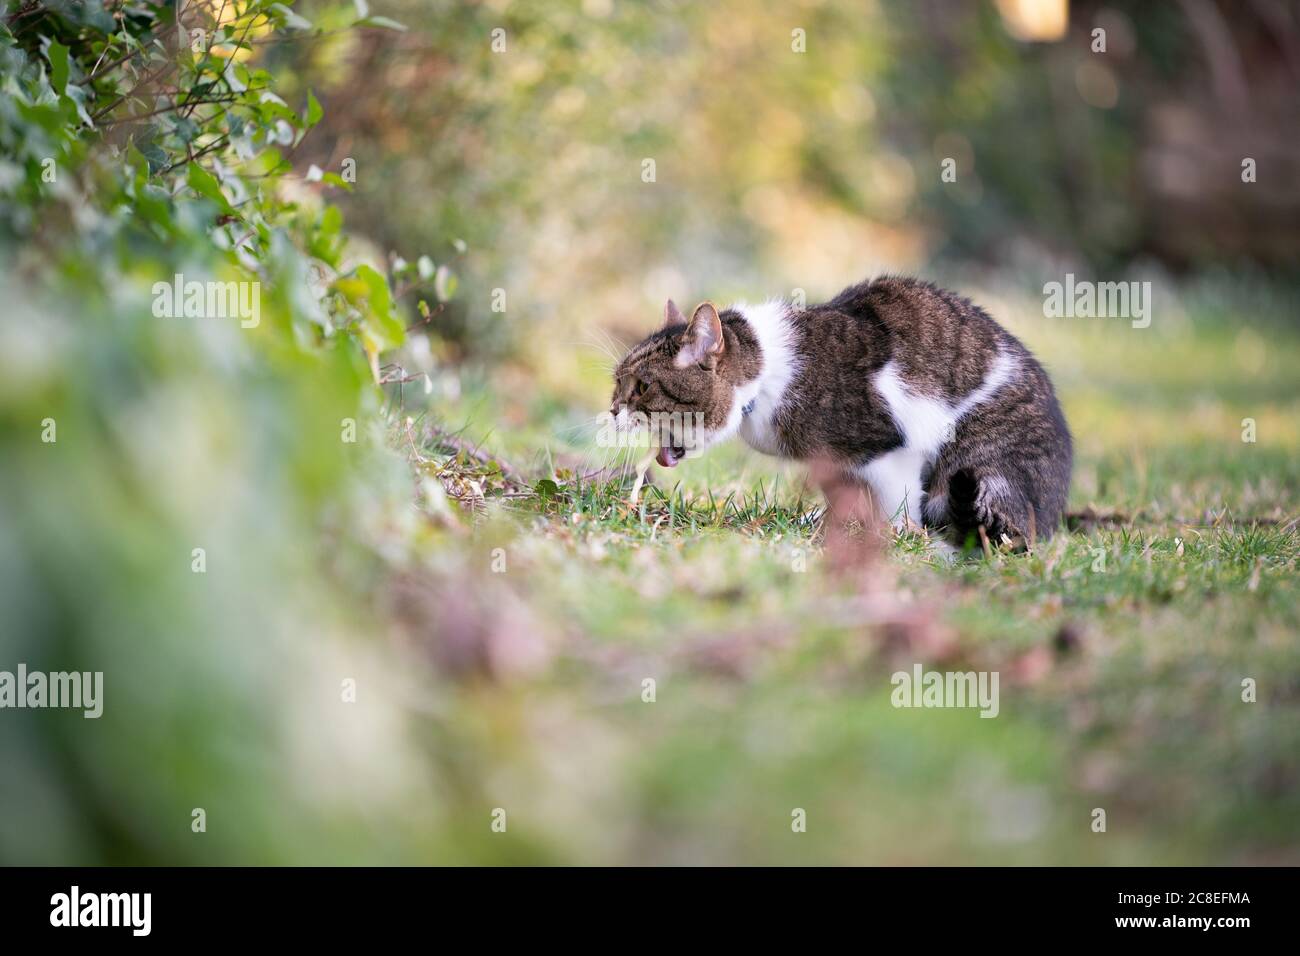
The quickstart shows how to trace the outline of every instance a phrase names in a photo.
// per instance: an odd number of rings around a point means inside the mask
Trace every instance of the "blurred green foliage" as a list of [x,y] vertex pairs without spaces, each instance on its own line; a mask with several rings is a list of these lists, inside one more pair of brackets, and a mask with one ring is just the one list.
[[[310,852],[324,824],[311,813],[284,814],[278,801],[298,802],[304,773],[337,760],[338,742],[317,735],[341,680],[332,670],[313,690],[311,672],[345,652],[340,635],[363,621],[375,557],[362,532],[408,507],[406,469],[383,449],[379,356],[405,339],[386,275],[363,263],[348,262],[341,217],[316,186],[289,192],[290,157],[322,113],[310,91],[289,106],[254,53],[281,32],[311,28],[284,3],[190,5],[178,30],[173,7],[141,1],[108,8],[69,2],[30,4],[8,14],[0,34],[0,298],[0,659],[5,669],[104,671],[107,703],[100,721],[83,720],[79,712],[6,712],[0,723],[0,858],[12,863],[282,858]],[[166,315],[158,295],[174,278],[239,283],[260,298],[260,322],[246,329],[237,317]],[[229,821],[220,840],[187,846],[189,804]]]
[[[511,350],[540,369],[564,361],[533,330],[571,342],[593,318],[629,332],[655,316],[665,297],[790,294],[793,287],[819,297],[880,269],[922,271],[938,264],[1020,269],[1033,286],[1068,269],[1112,275],[1156,264],[1171,270],[1262,264],[1278,278],[1289,276],[1300,253],[1292,221],[1300,212],[1286,183],[1294,179],[1297,10],[1204,6],[1123,2],[863,2],[732,0],[703,3],[566,0],[537,4],[443,0],[387,0],[383,7],[411,27],[406,33],[362,32],[320,44],[277,47],[278,60],[314,82],[330,111],[305,150],[324,169],[355,158],[358,189],[342,201],[353,221],[384,248],[440,248],[460,236],[473,250],[463,261],[475,293],[445,311],[433,327],[452,355],[497,358]],[[1029,43],[1012,34],[1005,8],[1061,14],[1064,35]],[[503,316],[489,307],[491,288],[507,289],[512,304]],[[1242,183],[1242,156],[1258,158],[1259,182]],[[655,181],[643,180],[645,161],[655,161]],[[949,159],[956,179],[941,177]]]

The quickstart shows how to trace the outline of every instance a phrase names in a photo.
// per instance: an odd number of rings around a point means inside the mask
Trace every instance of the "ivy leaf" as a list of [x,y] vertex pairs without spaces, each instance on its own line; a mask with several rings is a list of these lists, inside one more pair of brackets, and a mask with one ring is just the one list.
[[166,167],[169,162],[168,154],[156,140],[152,138],[138,143],[137,147],[140,153],[147,161],[151,175]]
[[86,125],[93,129],[95,125],[86,105],[90,95],[83,86],[73,83],[66,87],[66,96],[74,105],[78,115]]
[[182,143],[192,143],[202,131],[199,125],[192,119],[185,117],[174,116],[171,121],[175,135],[179,138]]
[[55,41],[51,41],[46,51],[51,67],[51,83],[55,93],[61,96],[65,95],[69,73],[69,48]]
[[218,182],[207,170],[195,163],[191,163],[188,168],[187,179],[188,184],[199,194],[217,203],[224,212],[231,212],[232,208],[222,191]]

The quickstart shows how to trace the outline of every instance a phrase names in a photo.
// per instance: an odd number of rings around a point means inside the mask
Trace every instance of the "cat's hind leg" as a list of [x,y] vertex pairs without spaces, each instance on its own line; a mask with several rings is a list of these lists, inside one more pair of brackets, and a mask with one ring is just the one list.
[[968,468],[961,468],[948,477],[946,498],[948,522],[956,542],[967,547],[983,545],[985,541],[994,546],[1009,542],[1016,548],[1031,546],[1036,536],[1034,513],[1028,498],[1014,482],[1001,473],[991,470],[978,473]]

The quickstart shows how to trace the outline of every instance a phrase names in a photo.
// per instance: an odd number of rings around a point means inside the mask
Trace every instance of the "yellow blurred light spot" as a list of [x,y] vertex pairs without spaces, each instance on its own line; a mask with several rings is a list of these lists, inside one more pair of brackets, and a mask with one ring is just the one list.
[[1028,42],[1050,42],[1059,40],[1065,35],[1068,25],[1068,0],[997,0],[997,6],[1007,32],[1017,39]]

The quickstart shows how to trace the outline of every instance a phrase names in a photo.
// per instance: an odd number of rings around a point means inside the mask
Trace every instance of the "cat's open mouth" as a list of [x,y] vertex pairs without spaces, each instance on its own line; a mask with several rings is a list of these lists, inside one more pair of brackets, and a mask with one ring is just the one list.
[[662,446],[659,450],[655,460],[662,466],[668,468],[673,467],[686,456],[686,449],[682,446]]

